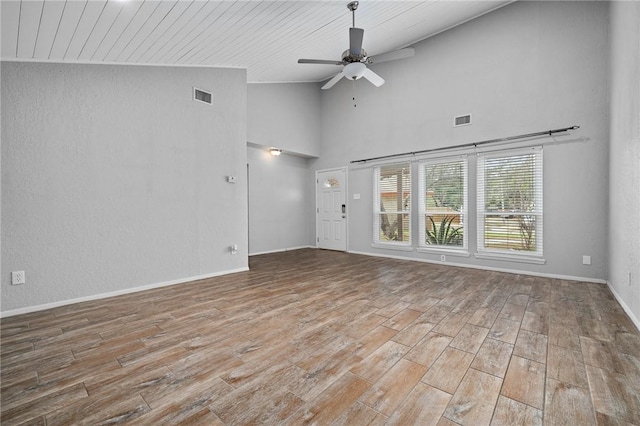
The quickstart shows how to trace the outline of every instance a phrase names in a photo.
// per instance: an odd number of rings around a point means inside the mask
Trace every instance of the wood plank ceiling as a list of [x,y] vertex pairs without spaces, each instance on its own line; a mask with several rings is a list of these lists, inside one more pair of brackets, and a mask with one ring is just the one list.
[[[340,71],[333,65],[297,64],[297,58],[332,59],[339,60],[343,51],[348,48],[348,29],[352,23],[351,13],[346,6],[349,1],[294,1],[116,0],[1,0],[1,56],[3,60],[19,60],[87,63],[150,64],[247,68],[248,82],[278,82],[321,81]],[[411,45],[430,36],[508,4],[512,0],[490,1],[384,1],[362,0],[356,14],[356,26],[365,29],[364,47],[371,56]]]

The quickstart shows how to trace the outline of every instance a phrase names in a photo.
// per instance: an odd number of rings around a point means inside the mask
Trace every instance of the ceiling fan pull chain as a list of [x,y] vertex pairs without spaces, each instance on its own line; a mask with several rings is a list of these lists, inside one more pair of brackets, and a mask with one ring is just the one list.
[[352,98],[354,102],[354,108],[357,107],[356,98],[356,79],[353,79],[353,98]]

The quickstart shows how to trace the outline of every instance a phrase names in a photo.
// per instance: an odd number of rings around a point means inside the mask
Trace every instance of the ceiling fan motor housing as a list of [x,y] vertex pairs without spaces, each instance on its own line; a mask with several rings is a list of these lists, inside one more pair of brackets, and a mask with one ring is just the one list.
[[365,63],[367,58],[367,54],[365,50],[363,49],[361,50],[361,54],[356,56],[350,54],[350,50],[348,49],[343,52],[342,57],[342,61],[344,65],[346,65],[350,63],[360,62]]

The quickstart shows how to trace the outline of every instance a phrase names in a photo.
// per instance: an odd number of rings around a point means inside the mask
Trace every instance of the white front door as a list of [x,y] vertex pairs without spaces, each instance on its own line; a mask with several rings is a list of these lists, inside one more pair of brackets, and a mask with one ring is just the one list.
[[316,172],[317,182],[317,240],[318,248],[345,251],[347,247],[346,236],[347,211],[346,200],[346,169],[339,169],[324,171],[320,171]]

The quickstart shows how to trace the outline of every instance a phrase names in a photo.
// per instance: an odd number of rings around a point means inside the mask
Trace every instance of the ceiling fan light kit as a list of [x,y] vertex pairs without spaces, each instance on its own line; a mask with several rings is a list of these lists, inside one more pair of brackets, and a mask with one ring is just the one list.
[[366,65],[360,62],[353,62],[345,65],[343,70],[343,74],[346,78],[354,80],[362,78],[367,69]]
[[362,47],[364,33],[363,29],[355,27],[355,10],[357,10],[359,4],[358,0],[348,3],[347,7],[352,13],[352,26],[349,30],[349,49],[343,52],[341,61],[312,59],[299,59],[297,63],[304,64],[314,64],[337,65],[343,66],[343,70],[332,78],[322,86],[322,89],[329,89],[334,85],[343,77],[354,81],[363,77],[377,87],[379,87],[384,84],[385,80],[366,66],[369,64],[378,63],[412,57],[414,54],[414,48],[407,48],[389,52],[380,55],[369,57],[366,52]]

